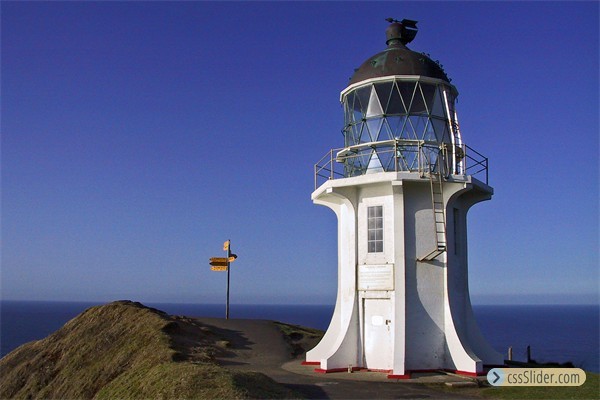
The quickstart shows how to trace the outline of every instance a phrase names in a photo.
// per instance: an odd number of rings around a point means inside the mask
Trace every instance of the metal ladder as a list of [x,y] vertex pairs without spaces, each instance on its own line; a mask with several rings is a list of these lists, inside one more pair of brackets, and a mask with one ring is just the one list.
[[436,248],[425,256],[418,258],[418,261],[429,261],[433,260],[446,251],[447,247],[446,234],[446,220],[443,193],[443,184],[442,171],[440,163],[440,158],[439,156],[435,164],[437,168],[430,166],[429,176],[432,202],[432,209],[434,221],[434,226],[436,242]]

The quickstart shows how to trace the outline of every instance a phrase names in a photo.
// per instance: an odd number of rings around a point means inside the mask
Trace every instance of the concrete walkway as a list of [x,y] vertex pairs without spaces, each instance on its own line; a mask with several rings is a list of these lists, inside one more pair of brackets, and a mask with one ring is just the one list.
[[[474,382],[473,378],[443,373],[416,374],[411,380],[390,380],[385,373],[360,371],[352,373],[345,372],[326,374],[314,373],[314,366],[301,365],[302,359],[294,359],[291,355],[291,348],[284,339],[282,334],[272,321],[233,319],[228,320],[216,318],[196,318],[197,321],[208,327],[228,342],[225,353],[216,359],[220,364],[228,368],[240,370],[261,372],[278,382],[313,399],[467,399],[472,398],[473,390],[459,387],[469,382]],[[454,387],[444,390],[445,383],[455,383]]]

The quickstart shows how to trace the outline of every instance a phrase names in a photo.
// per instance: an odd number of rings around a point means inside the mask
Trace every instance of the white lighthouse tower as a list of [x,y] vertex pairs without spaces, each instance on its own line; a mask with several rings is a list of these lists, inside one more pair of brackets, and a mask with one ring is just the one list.
[[408,378],[411,372],[443,369],[471,375],[484,373],[484,366],[503,365],[503,357],[489,346],[482,336],[474,318],[469,296],[467,258],[467,213],[472,205],[491,198],[493,190],[487,183],[487,159],[466,145],[462,139],[454,106],[458,93],[439,64],[431,60],[427,55],[409,50],[406,46],[417,34],[416,20],[390,21],[385,50],[371,57],[357,69],[340,96],[345,115],[344,148],[331,150],[315,167],[315,190],[312,194],[313,203],[330,207],[336,214],[338,221],[338,287],[336,305],[330,325],[321,342],[306,355],[306,364],[316,364],[318,372],[346,371],[349,367],[385,371],[393,378]]

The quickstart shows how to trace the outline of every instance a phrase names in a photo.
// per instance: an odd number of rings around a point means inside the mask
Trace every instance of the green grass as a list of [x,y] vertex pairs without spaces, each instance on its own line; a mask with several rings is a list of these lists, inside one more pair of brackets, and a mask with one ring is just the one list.
[[165,363],[146,368],[133,370],[123,374],[100,390],[94,398],[101,399],[193,399],[237,399],[256,398],[265,399],[292,398],[296,397],[293,392],[286,389],[260,373],[250,372],[233,372],[214,365],[206,364],[179,363],[175,364]]
[[275,324],[283,334],[286,341],[290,346],[292,350],[292,356],[297,357],[316,346],[323,336],[324,332],[320,330],[306,327],[278,322],[275,322]]
[[290,398],[299,396],[260,373],[234,372],[217,365],[214,356],[224,351],[222,339],[205,327],[190,319],[182,317],[174,317],[134,302],[115,302],[107,305],[90,308],[45,339],[23,345],[0,360],[2,379],[0,383],[0,398],[21,399],[122,399],[225,398],[232,399],[255,398]]

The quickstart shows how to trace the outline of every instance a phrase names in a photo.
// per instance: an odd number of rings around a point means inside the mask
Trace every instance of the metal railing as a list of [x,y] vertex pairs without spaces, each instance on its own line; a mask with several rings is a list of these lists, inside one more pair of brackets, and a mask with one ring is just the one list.
[[467,145],[464,145],[465,149],[465,175],[470,175],[475,177],[480,178],[482,173],[485,177],[483,181],[487,186],[489,178],[489,172],[488,168],[489,164],[488,158],[483,155]]
[[[357,176],[375,172],[398,172],[402,171],[417,172],[423,176],[427,173],[433,172],[440,173],[445,177],[472,175],[488,184],[488,158],[467,145],[455,146],[453,152],[450,144],[427,141],[397,139],[388,141],[368,143],[337,149],[332,149],[321,158],[314,166],[314,177],[315,189],[328,180]],[[376,150],[380,162],[370,167],[370,163],[372,150]]]
[[[319,181],[322,180],[330,180],[345,177],[344,168],[342,164],[335,163],[334,152],[337,154],[340,149],[331,149],[328,153],[323,156],[314,166],[314,171],[315,189],[320,186]],[[339,170],[343,170],[340,172]]]

